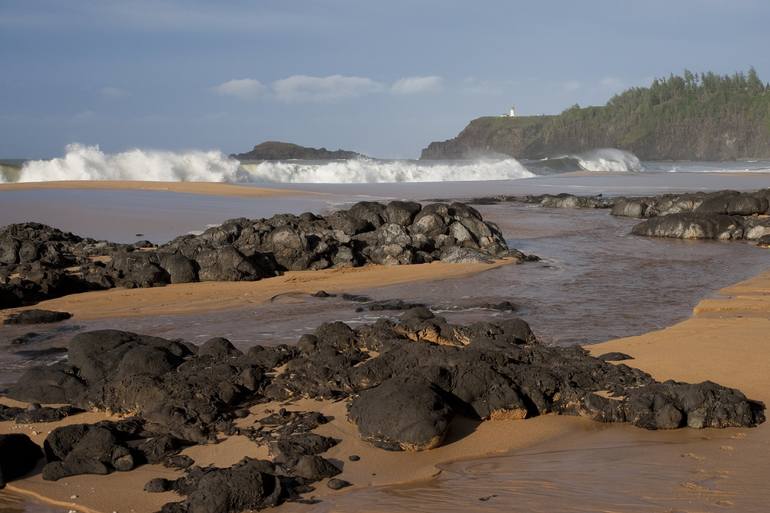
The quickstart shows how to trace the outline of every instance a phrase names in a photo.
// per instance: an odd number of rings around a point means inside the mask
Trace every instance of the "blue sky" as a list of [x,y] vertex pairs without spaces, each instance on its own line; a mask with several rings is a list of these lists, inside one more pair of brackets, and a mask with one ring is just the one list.
[[626,86],[646,84],[654,77],[684,70],[730,72],[754,66],[765,81],[770,80],[770,3],[765,0],[581,0],[517,1],[387,0],[247,1],[145,0],[0,0],[0,157],[47,157],[61,155],[67,143],[97,144],[111,152],[135,147],[180,150],[194,148],[241,152],[266,139],[284,140],[312,146],[353,149],[378,157],[415,157],[428,142],[452,137],[473,117],[502,113],[513,102],[522,114],[556,113],[573,104],[601,104]]

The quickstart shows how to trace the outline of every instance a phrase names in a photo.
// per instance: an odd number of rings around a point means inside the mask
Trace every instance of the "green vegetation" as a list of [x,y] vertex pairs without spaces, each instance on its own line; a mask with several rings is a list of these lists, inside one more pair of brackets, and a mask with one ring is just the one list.
[[457,158],[457,154],[485,150],[517,157],[536,158],[567,152],[577,152],[599,147],[615,147],[632,151],[644,159],[690,159],[719,160],[770,157],[770,86],[761,80],[752,67],[748,72],[729,75],[719,75],[711,72],[698,74],[686,70],[683,74],[655,80],[649,87],[633,87],[611,98],[605,106],[581,107],[574,105],[556,116],[508,117],[487,117],[474,120],[456,139],[430,145],[423,153],[423,158]]

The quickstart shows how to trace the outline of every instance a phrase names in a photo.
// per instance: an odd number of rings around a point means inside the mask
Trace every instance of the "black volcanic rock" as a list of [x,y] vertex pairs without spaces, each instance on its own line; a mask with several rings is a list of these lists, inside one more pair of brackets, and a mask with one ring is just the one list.
[[4,488],[6,483],[23,476],[29,473],[36,467],[37,463],[42,457],[43,453],[38,445],[33,442],[27,435],[21,434],[0,434],[0,489]]
[[152,287],[175,283],[202,281],[253,281],[277,275],[288,270],[312,270],[378,264],[392,265],[425,263],[437,260],[452,262],[487,262],[505,255],[524,262],[527,256],[509,248],[496,224],[484,221],[476,210],[462,203],[436,203],[423,206],[413,202],[394,201],[387,204],[362,202],[324,217],[309,213],[299,215],[279,214],[267,219],[233,219],[197,235],[184,235],[160,246],[138,247],[81,238],[44,225],[26,223],[7,226],[0,231],[0,308],[13,307],[73,293],[117,287]]
[[[71,339],[69,361],[28,370],[10,390],[9,397],[35,402],[62,403],[134,416],[119,421],[68,425],[53,430],[46,439],[43,478],[51,480],[84,473],[99,474],[130,470],[147,462],[187,468],[182,479],[147,484],[151,491],[173,490],[186,497],[182,502],[167,504],[162,511],[233,511],[271,506],[298,496],[317,480],[338,475],[340,468],[322,455],[340,441],[313,431],[331,419],[317,412],[275,410],[247,427],[233,422],[247,416],[252,406],[272,400],[289,401],[302,398],[346,400],[349,418],[357,425],[361,437],[380,447],[395,450],[426,450],[440,445],[454,416],[463,416],[478,420],[519,419],[550,413],[587,416],[601,422],[627,422],[648,429],[754,426],[765,421],[763,404],[746,398],[740,391],[709,382],[697,384],[658,382],[640,370],[603,361],[579,347],[551,347],[539,343],[527,323],[518,318],[464,325],[451,324],[422,306],[404,312],[398,320],[383,319],[354,329],[341,322],[326,323],[301,339],[298,346],[252,347],[245,355],[225,339],[215,338],[198,347],[182,342],[112,330],[81,333]],[[185,445],[216,442],[217,433],[240,434],[267,448],[274,461],[247,460],[228,468],[199,468],[177,454]],[[58,417],[56,410],[40,409],[44,416]],[[21,412],[7,411],[11,418]]]
[[744,235],[743,219],[739,216],[735,216],[716,214],[700,214],[678,213],[655,217],[646,220],[632,228],[632,234],[645,236],[690,239],[704,239],[733,240],[742,239]]
[[290,160],[294,159],[311,160],[343,160],[360,158],[365,156],[356,152],[343,150],[330,151],[325,148],[315,148],[305,147],[290,143],[274,141],[267,141],[255,146],[251,151],[239,154],[230,155],[239,160]]
[[65,312],[34,309],[30,310],[26,310],[10,315],[4,320],[4,324],[9,325],[54,323],[63,321],[72,317],[72,314]]

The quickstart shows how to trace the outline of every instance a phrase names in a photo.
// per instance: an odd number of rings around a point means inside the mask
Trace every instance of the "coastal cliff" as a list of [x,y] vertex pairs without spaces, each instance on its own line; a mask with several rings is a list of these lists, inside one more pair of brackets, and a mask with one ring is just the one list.
[[251,151],[244,153],[230,155],[239,160],[288,160],[293,159],[316,160],[339,160],[354,159],[364,156],[356,152],[344,150],[328,150],[325,148],[312,148],[290,143],[273,141],[267,141],[255,146]]
[[632,88],[614,97],[604,106],[582,108],[576,105],[557,115],[518,117],[499,116],[475,118],[459,135],[446,141],[434,142],[422,151],[421,159],[458,159],[500,155],[531,159],[537,159],[609,147],[630,151],[643,160],[735,160],[753,158],[770,158],[770,87],[761,81],[752,68],[748,73],[722,76],[711,73],[693,74],[687,71],[682,75],[654,81],[650,87]]

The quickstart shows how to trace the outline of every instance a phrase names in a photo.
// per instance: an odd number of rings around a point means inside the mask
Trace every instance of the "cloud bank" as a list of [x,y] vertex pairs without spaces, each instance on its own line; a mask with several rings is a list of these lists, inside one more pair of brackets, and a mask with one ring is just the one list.
[[220,95],[233,97],[243,100],[251,100],[262,97],[269,97],[276,100],[289,103],[308,102],[323,103],[373,94],[386,93],[397,95],[413,95],[439,92],[443,87],[443,78],[438,76],[416,76],[400,78],[391,84],[385,83],[366,77],[338,75],[312,76],[299,74],[276,80],[268,87],[258,80],[250,78],[229,80],[213,87],[213,91]]
[[262,95],[268,88],[257,80],[247,78],[245,79],[233,79],[215,86],[213,90],[217,93],[224,96],[229,96],[247,100],[256,98]]

